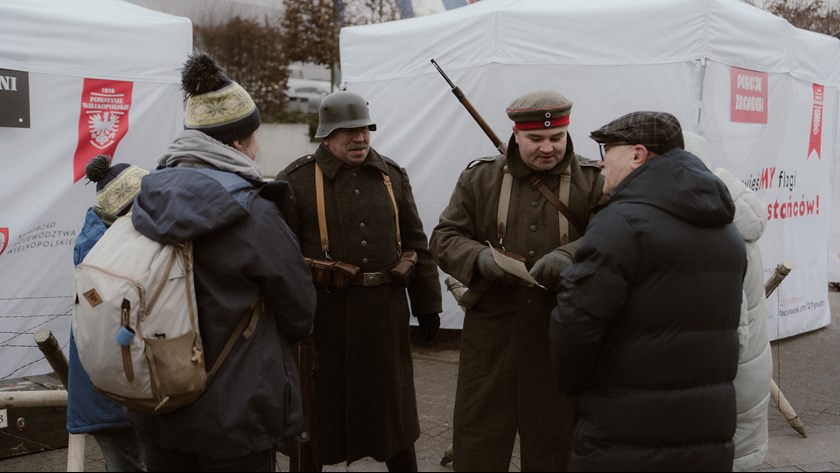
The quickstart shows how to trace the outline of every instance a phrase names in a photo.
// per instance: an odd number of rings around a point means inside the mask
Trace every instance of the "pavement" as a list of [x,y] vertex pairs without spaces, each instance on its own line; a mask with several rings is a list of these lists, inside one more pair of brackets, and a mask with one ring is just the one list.
[[[805,472],[840,471],[840,361],[840,293],[833,290],[828,293],[833,320],[829,326],[807,333],[772,343],[774,368],[773,378],[803,423],[807,438],[791,427],[772,401],[768,409],[770,444],[764,463],[753,471],[770,472]],[[452,412],[458,367],[459,330],[442,330],[431,344],[414,343],[415,382],[421,431],[416,447],[419,471],[452,472],[451,465],[440,465],[444,451],[452,440]],[[0,471],[67,471],[67,448],[0,459]],[[101,453],[92,438],[87,438],[85,450],[85,471],[106,471]],[[343,464],[325,467],[324,471],[388,471],[383,463],[364,459],[347,466]],[[519,449],[517,444],[509,471],[519,471]],[[281,471],[288,471],[288,459],[278,453],[278,466]]]

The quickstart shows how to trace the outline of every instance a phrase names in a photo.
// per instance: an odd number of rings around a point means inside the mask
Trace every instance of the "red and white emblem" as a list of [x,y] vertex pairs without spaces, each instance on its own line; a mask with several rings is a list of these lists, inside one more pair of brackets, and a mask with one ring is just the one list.
[[107,111],[93,113],[88,116],[88,121],[90,136],[90,141],[93,146],[103,150],[113,144],[120,126],[120,113]]
[[120,141],[127,132],[129,127],[129,112],[132,101],[133,82],[92,79],[85,78],[84,82],[80,107],[80,115],[78,128],[79,138],[76,152],[74,156],[74,183],[84,176],[84,170],[89,160],[98,154],[108,154],[113,156]]
[[4,252],[7,246],[8,242],[8,237],[9,231],[8,233],[8,228],[0,228],[0,256]]

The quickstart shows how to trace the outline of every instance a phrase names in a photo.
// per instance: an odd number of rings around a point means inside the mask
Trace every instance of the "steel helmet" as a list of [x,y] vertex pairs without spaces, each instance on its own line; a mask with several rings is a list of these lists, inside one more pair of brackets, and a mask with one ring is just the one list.
[[330,135],[334,130],[344,128],[354,128],[368,126],[371,131],[376,131],[376,126],[372,121],[369,114],[368,104],[366,100],[355,92],[339,91],[330,94],[323,98],[319,107],[319,123],[315,138],[322,139]]

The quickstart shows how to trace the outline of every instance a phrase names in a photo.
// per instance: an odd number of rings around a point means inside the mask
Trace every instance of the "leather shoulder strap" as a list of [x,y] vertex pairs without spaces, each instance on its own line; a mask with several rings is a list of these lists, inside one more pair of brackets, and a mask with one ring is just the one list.
[[539,191],[559,212],[563,214],[566,218],[578,232],[578,233],[583,236],[585,228],[577,217],[565,204],[563,204],[557,196],[547,188],[541,179],[532,173],[528,177],[529,181],[533,187]]

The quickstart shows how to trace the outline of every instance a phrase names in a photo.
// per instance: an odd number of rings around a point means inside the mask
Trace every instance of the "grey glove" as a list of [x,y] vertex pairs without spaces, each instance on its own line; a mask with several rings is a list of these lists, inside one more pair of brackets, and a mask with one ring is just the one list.
[[478,270],[485,279],[494,281],[513,282],[516,278],[503,270],[495,261],[489,248],[484,248],[479,253],[476,262]]
[[573,264],[573,258],[565,251],[558,248],[546,254],[536,262],[528,273],[549,290],[555,290],[560,282],[560,273],[567,267]]

